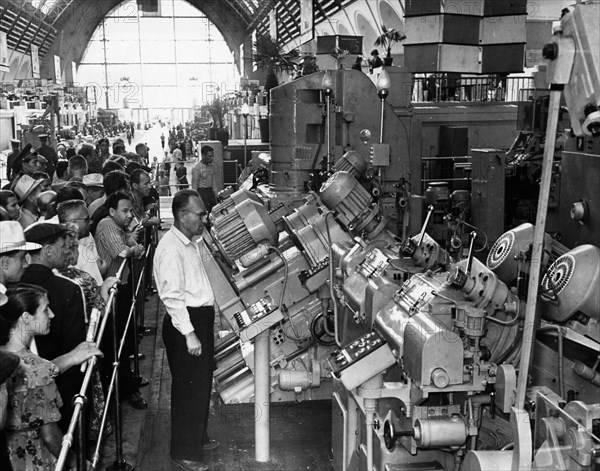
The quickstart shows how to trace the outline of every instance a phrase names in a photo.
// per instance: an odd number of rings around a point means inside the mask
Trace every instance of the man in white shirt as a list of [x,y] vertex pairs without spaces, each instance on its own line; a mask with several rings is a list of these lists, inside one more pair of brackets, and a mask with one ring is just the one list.
[[75,267],[88,273],[94,278],[98,286],[102,286],[103,282],[103,275],[106,274],[108,267],[107,263],[100,259],[94,239],[90,233],[91,219],[86,205],[83,200],[69,200],[59,204],[57,209],[58,213],[58,218],[60,223],[75,223],[78,227],[78,245],[79,255],[77,263]]
[[175,225],[161,238],[155,253],[153,271],[159,296],[165,305],[167,314],[164,318],[163,335],[169,365],[172,375],[171,404],[171,432],[170,451],[171,461],[184,471],[203,471],[209,469],[203,460],[203,450],[215,448],[218,444],[207,437],[207,425],[214,364],[214,295],[203,264],[203,257],[197,239],[202,233],[207,214],[205,207],[198,193],[193,190],[182,190],[173,197],[172,208]]

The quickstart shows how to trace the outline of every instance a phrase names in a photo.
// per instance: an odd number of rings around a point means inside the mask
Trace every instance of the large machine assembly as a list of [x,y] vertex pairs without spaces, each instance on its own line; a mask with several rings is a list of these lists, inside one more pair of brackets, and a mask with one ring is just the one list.
[[[424,196],[403,194],[406,180],[417,189],[421,162],[411,160],[407,142],[396,132],[401,123],[367,78],[354,70],[312,74],[274,89],[272,96],[272,166],[269,186],[235,192],[212,210],[210,234],[205,234],[206,262],[219,307],[231,331],[217,343],[215,385],[224,403],[332,399],[332,452],[334,469],[378,471],[443,470],[595,470],[600,466],[600,252],[598,240],[598,188],[581,187],[582,199],[564,212],[560,203],[551,207],[551,231],[546,231],[547,195],[543,176],[536,224],[522,223],[488,243],[483,231],[467,223],[473,198],[464,188],[446,196],[443,185],[431,184]],[[600,97],[598,49],[585,46],[597,37],[588,19],[600,15],[600,2],[586,2],[565,11],[552,46],[545,51],[553,63],[550,81],[563,86],[574,133],[596,140]],[[430,234],[434,218],[472,228],[463,241],[455,233],[444,241]],[[600,169],[600,156],[583,153],[592,173]],[[572,185],[562,173],[560,195],[568,194]],[[372,142],[371,136],[382,129],[388,139]],[[386,116],[373,111],[372,101],[379,101]],[[416,204],[402,212],[409,199]]]

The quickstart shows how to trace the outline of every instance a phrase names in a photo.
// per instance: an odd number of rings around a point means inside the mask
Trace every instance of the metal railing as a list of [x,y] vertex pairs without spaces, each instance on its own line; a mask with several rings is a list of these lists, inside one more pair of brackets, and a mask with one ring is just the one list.
[[448,76],[448,74],[433,74],[426,77],[414,76],[412,83],[412,102],[478,102],[482,101],[495,102],[518,102],[527,101],[534,95],[536,90],[533,77],[506,77],[500,76],[460,77]]
[[73,397],[74,410],[66,433],[63,437],[60,453],[54,471],[60,471],[64,469],[69,451],[72,447],[76,438],[78,444],[77,455],[78,470],[95,470],[100,459],[100,451],[105,430],[108,420],[108,411],[114,394],[115,405],[114,409],[115,417],[114,427],[115,435],[115,458],[114,469],[125,469],[122,448],[121,417],[118,373],[120,365],[120,361],[130,327],[133,329],[134,341],[134,363],[136,374],[139,370],[137,342],[137,329],[138,317],[135,313],[139,294],[145,278],[145,266],[155,239],[154,237],[145,252],[144,263],[137,280],[124,330],[119,340],[117,332],[117,324],[116,295],[127,263],[131,264],[129,272],[133,273],[133,259],[124,259],[118,270],[115,281],[109,290],[109,295],[102,317],[99,310],[94,309],[91,314],[86,337],[87,341],[94,342],[98,347],[101,343],[109,318],[113,320],[113,367],[110,381],[106,394],[105,406],[102,412],[102,418],[96,446],[89,469],[86,465],[85,449],[87,432],[84,420],[84,414],[87,403],[87,392],[97,360],[97,356],[92,358],[82,365],[82,369],[85,373],[79,393]]

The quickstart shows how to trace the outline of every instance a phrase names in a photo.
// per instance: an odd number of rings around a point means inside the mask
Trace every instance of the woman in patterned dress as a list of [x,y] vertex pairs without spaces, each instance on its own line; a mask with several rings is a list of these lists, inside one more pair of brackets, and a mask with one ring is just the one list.
[[[13,353],[20,357],[20,365],[6,383],[9,396],[6,429],[9,457],[14,471],[53,471],[61,448],[62,434],[57,423],[61,417],[59,409],[62,404],[54,379],[60,372],[88,360],[91,356],[101,353],[95,348],[79,348],[50,362],[32,353],[29,348],[33,337],[37,335],[45,335],[49,333],[51,319],[55,316],[50,309],[46,291],[41,287],[23,284],[10,286],[7,292],[8,302],[2,309],[0,317],[0,349]],[[70,452],[67,459],[67,466],[71,469],[76,469],[76,456]]]

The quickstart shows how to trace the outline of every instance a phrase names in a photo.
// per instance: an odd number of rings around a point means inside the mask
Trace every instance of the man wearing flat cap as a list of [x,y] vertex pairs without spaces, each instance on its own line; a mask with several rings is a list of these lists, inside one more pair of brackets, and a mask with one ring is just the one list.
[[[27,242],[38,244],[41,249],[31,252],[31,263],[26,269],[20,281],[44,287],[48,292],[49,305],[55,316],[52,321],[49,335],[36,337],[38,353],[41,357],[51,361],[56,358],[69,352],[85,341],[86,335],[84,312],[84,298],[80,287],[73,281],[57,273],[52,269],[60,269],[65,265],[71,242],[70,238],[77,237],[65,224],[39,223],[31,226],[24,232]],[[78,393],[84,376],[78,368],[71,368],[56,378],[56,384],[63,400],[63,406],[60,410],[62,417],[59,425],[65,432],[73,412],[72,397]]]
[[16,139],[11,139],[11,152],[7,158],[7,180],[12,182],[13,172],[13,164],[20,152],[20,144],[21,146],[20,140]]
[[46,171],[51,178],[53,177],[58,161],[58,156],[56,150],[48,144],[48,140],[49,136],[46,134],[40,134],[38,136],[41,142],[41,144],[36,150],[39,155],[43,156],[47,160]]
[[11,168],[11,190],[15,183],[21,175],[28,174],[26,175],[32,176],[37,170],[37,154],[34,150],[33,152],[31,144],[27,144],[18,154],[13,160]]

